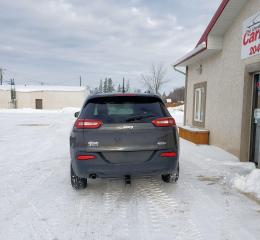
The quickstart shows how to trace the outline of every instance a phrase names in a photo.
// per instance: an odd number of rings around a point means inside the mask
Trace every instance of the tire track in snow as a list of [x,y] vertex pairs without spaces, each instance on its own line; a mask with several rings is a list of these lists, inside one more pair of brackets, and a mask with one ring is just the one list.
[[190,202],[193,196],[193,193],[198,190],[197,189],[195,190],[193,186],[189,181],[190,177],[186,178],[184,176],[182,181],[177,184],[180,184],[182,189],[186,189],[185,190],[180,197],[180,195],[177,194],[179,198],[181,197],[181,203],[180,203],[177,215],[178,220],[176,224],[176,235],[174,239],[179,240],[186,240],[184,239],[191,240],[189,239],[196,240],[200,240],[204,239],[200,231],[197,226],[192,219]]
[[124,184],[122,180],[107,180],[107,187],[104,194],[104,211],[106,220],[109,224],[104,225],[107,239],[130,239],[129,235],[128,210],[130,202],[130,193],[128,188]]
[[118,239],[122,240],[125,239],[130,239],[129,222],[130,216],[132,215],[128,215],[128,210],[132,200],[131,187],[126,185],[124,187],[123,185],[123,190],[121,194],[118,199],[119,201],[119,221],[117,227],[120,226],[120,221],[121,223],[121,225],[122,231]]
[[164,236],[164,239],[169,239],[169,234],[173,232],[174,226],[172,222],[175,212],[178,207],[178,203],[174,199],[169,196],[163,191],[159,180],[152,178],[145,178],[141,179],[136,179],[136,190],[145,198],[147,203],[147,207],[146,211],[147,211],[148,222],[148,226],[150,226],[148,230],[151,239],[160,239],[160,237]]
[[[70,235],[76,237],[79,239],[87,236],[88,238],[91,236],[90,234],[93,230],[91,226],[93,221],[96,221],[95,217],[100,215],[98,213],[97,215],[98,209],[95,210],[95,202],[94,204],[93,200],[95,197],[91,191],[87,192],[89,193],[80,193],[77,200],[76,200],[74,208],[77,214],[73,216],[74,220],[71,222],[74,222],[73,230],[73,234]],[[84,189],[82,192],[85,191]]]
[[129,216],[129,220],[131,216],[132,222],[131,220],[130,229],[129,227],[131,239],[138,239],[143,240],[147,239],[147,236],[150,236],[151,233],[149,227],[150,222],[149,221],[149,215],[147,209],[144,207],[147,203],[146,199],[136,188],[136,182],[132,180],[132,201],[131,206],[128,211]]
[[[74,200],[74,204],[72,209],[70,209],[71,213],[70,218],[67,219],[67,223],[71,229],[68,233],[64,239],[85,239],[94,240],[103,239],[102,233],[100,229],[104,223],[103,215],[104,209],[103,210],[104,200],[102,194],[106,189],[102,185],[98,185],[90,183],[87,188],[79,191],[74,191],[75,198],[73,195],[72,198],[76,200]],[[61,206],[60,211],[66,210],[66,202],[64,202],[65,206]],[[64,213],[64,217],[67,215]]]
[[160,239],[163,235],[165,239],[175,239],[182,240],[186,239],[201,240],[202,238],[201,234],[196,225],[192,220],[190,213],[189,205],[181,200],[175,200],[174,195],[170,195],[165,192],[163,186],[164,183],[160,180],[155,178],[145,178],[145,181],[139,181],[138,187],[137,187],[140,192],[146,196],[148,205],[148,209],[150,217],[152,227],[151,231],[155,234],[153,239]]
[[100,181],[90,181],[90,184],[89,184],[87,189],[85,190],[87,194],[87,201],[85,201],[85,207],[84,207],[88,213],[86,217],[85,215],[86,221],[86,231],[84,231],[85,235],[84,236],[85,239],[101,240],[106,239],[104,236],[103,230],[101,231],[99,229],[104,229],[107,224],[109,224],[109,220],[108,222],[105,213],[104,215],[105,210],[105,206],[104,194],[103,194],[106,190],[106,184]]
[[231,226],[232,220],[231,222],[230,216],[231,210],[230,205],[229,192],[225,190],[224,191],[224,208],[225,210],[224,215],[222,221],[225,222],[225,225],[224,225],[222,230],[221,231],[222,238],[227,239],[234,239],[236,238],[234,234],[230,230],[228,227],[229,226]]
[[36,238],[41,239],[56,239],[55,235],[51,229],[51,227],[46,220],[39,210],[33,203],[29,202],[28,205],[30,206],[32,214],[30,214],[30,218],[33,219],[34,219],[34,221],[30,221],[31,227],[34,229],[34,233],[35,233],[39,236]]
[[119,181],[115,180],[106,180],[106,189],[104,194],[104,198],[105,214],[109,214],[113,212],[116,204],[116,202],[122,192],[122,185],[121,187]]

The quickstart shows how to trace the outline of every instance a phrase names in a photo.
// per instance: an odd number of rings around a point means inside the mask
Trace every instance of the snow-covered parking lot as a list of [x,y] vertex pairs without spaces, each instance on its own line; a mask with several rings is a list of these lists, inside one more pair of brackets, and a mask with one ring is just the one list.
[[69,168],[69,134],[74,119],[72,111],[43,112],[20,111],[0,111],[0,179],[1,183],[0,192],[0,239],[6,240],[27,239],[49,239],[53,240],[78,239],[96,240],[117,239],[157,239],[163,240],[178,239],[182,240],[189,239],[193,240],[200,239],[220,240],[259,239],[260,233],[260,206],[256,195],[250,193],[242,194],[236,188],[241,190],[246,184],[243,175],[247,175],[253,170],[254,166],[248,163],[239,163],[235,157],[213,146],[197,146],[181,139],[181,176],[178,184],[164,184],[159,177],[148,177],[133,179],[131,185],[126,186],[122,180],[90,180],[87,190],[73,191],[70,185]]

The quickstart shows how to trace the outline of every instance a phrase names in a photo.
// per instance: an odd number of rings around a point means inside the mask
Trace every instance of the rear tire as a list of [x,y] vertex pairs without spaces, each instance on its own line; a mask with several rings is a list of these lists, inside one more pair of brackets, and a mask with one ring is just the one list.
[[85,178],[81,178],[76,175],[71,165],[71,183],[72,187],[76,190],[85,189],[87,186],[87,179]]
[[179,178],[179,162],[178,164],[176,173],[173,173],[162,175],[162,180],[167,183],[177,183],[177,182]]

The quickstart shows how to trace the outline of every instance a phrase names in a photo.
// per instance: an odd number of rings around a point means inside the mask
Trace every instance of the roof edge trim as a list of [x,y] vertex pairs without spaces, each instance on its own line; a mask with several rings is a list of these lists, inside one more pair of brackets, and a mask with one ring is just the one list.
[[198,54],[207,49],[207,43],[205,42],[203,42],[194,49],[188,53],[183,57],[178,60],[174,63],[174,67],[176,67],[193,57]]
[[220,5],[216,12],[212,18],[206,29],[202,35],[199,41],[196,46],[200,45],[202,42],[206,42],[206,44],[208,40],[208,36],[218,20],[222,14],[230,0],[223,0]]

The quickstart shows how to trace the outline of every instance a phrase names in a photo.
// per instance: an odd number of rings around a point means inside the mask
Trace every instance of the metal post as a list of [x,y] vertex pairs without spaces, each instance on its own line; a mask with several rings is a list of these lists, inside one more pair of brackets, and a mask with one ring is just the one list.
[[125,93],[125,79],[123,77],[123,83],[122,92]]
[[259,149],[260,145],[260,120],[258,119],[257,123],[256,138],[256,143],[258,147],[255,148],[259,151],[257,153],[259,154],[255,155],[258,157],[257,167],[260,168],[260,147]]

